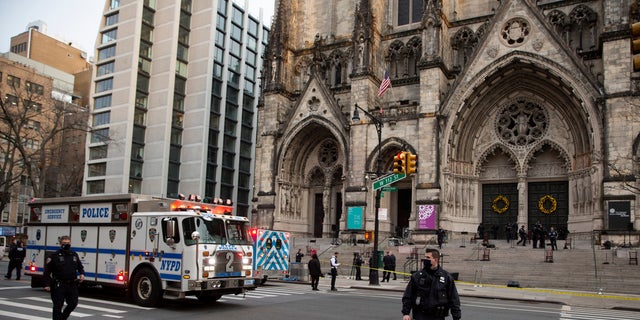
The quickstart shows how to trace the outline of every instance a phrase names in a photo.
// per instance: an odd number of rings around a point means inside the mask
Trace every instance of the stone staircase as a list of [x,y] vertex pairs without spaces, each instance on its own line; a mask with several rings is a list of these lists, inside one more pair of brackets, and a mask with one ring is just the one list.
[[[529,287],[574,290],[593,292],[640,294],[640,265],[630,265],[628,255],[630,249],[618,248],[607,250],[597,247],[593,249],[588,241],[575,241],[572,249],[562,249],[565,241],[558,241],[559,250],[553,252],[553,262],[546,262],[545,249],[533,249],[530,245],[513,247],[504,240],[497,240],[490,243],[496,246],[489,249],[489,260],[483,261],[484,247],[478,244],[468,244],[464,247],[455,240],[444,245],[441,251],[444,269],[452,273],[458,273],[458,280],[482,284],[506,285],[511,281],[517,282],[520,287]],[[350,275],[353,252],[371,252],[372,245],[359,244],[355,246],[347,244],[331,245],[331,239],[317,239],[312,247],[318,250],[323,269],[329,271],[328,260],[335,250],[340,253],[341,275]],[[411,250],[416,250],[420,259],[424,256],[424,250],[428,245],[390,246],[387,240],[379,244],[379,250],[390,251],[396,255],[397,264],[396,271],[408,274],[416,269],[414,261],[409,260]],[[296,246],[295,253],[299,247],[305,250],[307,246]],[[363,270],[363,275],[369,274]]]

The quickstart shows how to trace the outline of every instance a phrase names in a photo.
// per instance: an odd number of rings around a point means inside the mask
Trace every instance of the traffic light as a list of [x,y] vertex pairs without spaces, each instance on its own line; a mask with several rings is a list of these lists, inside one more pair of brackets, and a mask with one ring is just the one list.
[[640,71],[640,22],[636,22],[631,25],[632,41],[631,46],[632,44],[633,64],[633,71],[635,72]]
[[398,153],[398,154],[394,156],[393,173],[396,174],[402,174],[406,173],[406,154],[408,153],[403,151]]
[[407,152],[406,159],[406,174],[411,175],[409,174],[413,174],[417,172],[417,155],[412,154],[411,152]]

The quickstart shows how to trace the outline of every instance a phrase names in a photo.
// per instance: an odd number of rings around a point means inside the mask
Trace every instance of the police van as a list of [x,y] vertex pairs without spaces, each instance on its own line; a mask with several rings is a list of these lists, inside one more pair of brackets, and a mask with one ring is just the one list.
[[[227,294],[241,294],[256,287],[252,274],[252,242],[248,232],[248,218],[233,215],[233,207],[217,199],[212,204],[180,199],[167,199],[135,194],[78,197],[34,199],[30,204],[30,219],[28,225],[27,254],[24,265],[26,275],[30,275],[32,288],[42,286],[42,279],[46,257],[60,248],[59,238],[64,235],[71,235],[72,249],[78,253],[85,270],[85,283],[119,288],[127,290],[134,302],[142,306],[156,306],[163,299],[181,299],[187,296],[194,296],[203,301],[212,302]],[[200,200],[191,195],[190,200]]]

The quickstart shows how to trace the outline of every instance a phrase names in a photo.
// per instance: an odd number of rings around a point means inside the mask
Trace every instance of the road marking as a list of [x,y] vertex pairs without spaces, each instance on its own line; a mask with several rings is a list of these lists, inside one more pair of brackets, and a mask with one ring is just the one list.
[[145,310],[152,310],[156,308],[139,306],[137,305],[125,303],[116,302],[112,301],[102,300],[90,298],[80,297],[80,301],[92,302],[97,303],[113,305],[122,307],[138,309]]
[[608,320],[635,320],[639,318],[639,312],[631,311],[604,309],[585,307],[581,307],[563,306],[560,319],[562,320],[577,319],[588,319],[593,320],[597,319]]
[[28,315],[21,313],[17,313],[5,311],[2,311],[2,316],[5,317],[15,318],[25,320],[48,320],[51,318],[47,317],[40,317]]
[[[31,305],[27,304],[8,301],[5,300],[5,298],[0,298],[0,305],[4,305],[9,306],[22,308],[47,312],[51,312],[51,307],[44,307]],[[78,317],[86,317],[93,316],[90,314],[76,312],[73,312],[72,315]],[[46,300],[49,301],[51,300]]]
[[[128,311],[110,309],[101,307],[94,306],[83,304],[78,304],[77,308],[90,309],[90,310],[106,312],[111,313],[125,313]],[[31,300],[35,301],[48,302],[52,301],[50,299],[35,297],[24,297],[26,298],[21,298]]]
[[0,290],[6,290],[23,289],[29,289],[32,287],[28,286],[20,286],[18,287],[4,287],[0,288]]

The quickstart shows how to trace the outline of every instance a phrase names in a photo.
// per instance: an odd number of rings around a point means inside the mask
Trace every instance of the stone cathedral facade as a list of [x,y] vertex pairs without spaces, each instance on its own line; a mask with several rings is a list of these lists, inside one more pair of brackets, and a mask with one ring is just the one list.
[[[379,211],[380,239],[409,234],[414,241],[425,241],[441,226],[454,238],[475,234],[480,223],[504,238],[506,225],[524,225],[529,229],[537,222],[577,237],[590,237],[594,232],[612,234],[640,229],[640,214],[635,209],[638,196],[623,185],[633,183],[634,160],[640,155],[639,74],[633,72],[630,23],[639,21],[637,0],[473,0],[278,0],[262,74],[262,99],[259,109],[252,221],[254,226],[289,231],[300,237],[363,237],[365,231],[374,229],[375,193],[373,187],[380,153],[382,174],[392,172],[393,156],[404,149],[418,155],[418,172],[393,184],[391,190],[383,192]],[[360,111],[361,122],[352,121],[356,104],[382,123],[380,144],[374,120]],[[377,92],[386,69],[393,85],[379,98]]]

